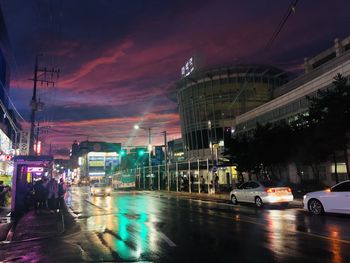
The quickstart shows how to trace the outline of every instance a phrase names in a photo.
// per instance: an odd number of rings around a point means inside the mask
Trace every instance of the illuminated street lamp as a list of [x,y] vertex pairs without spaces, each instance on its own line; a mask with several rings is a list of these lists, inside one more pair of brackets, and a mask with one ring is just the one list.
[[[149,161],[149,167],[150,175],[151,177],[152,171],[151,154],[152,150],[151,137],[151,128],[149,127],[144,127],[140,126],[137,124],[135,124],[134,127],[135,130],[144,129],[142,130],[147,130],[148,132],[148,145]],[[151,178],[152,181],[152,177],[149,178]]]

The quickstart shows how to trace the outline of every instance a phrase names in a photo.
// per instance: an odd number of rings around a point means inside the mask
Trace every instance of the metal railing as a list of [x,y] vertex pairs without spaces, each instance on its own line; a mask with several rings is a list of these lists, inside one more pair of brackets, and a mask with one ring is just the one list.
[[[209,159],[203,160],[197,160],[183,162],[169,163],[168,165],[146,166],[133,169],[129,169],[128,173],[135,176],[135,183],[136,189],[151,190],[163,190],[181,192],[214,193],[217,189],[218,180],[216,172],[217,167],[211,163]],[[232,185],[232,177],[231,175],[229,181],[226,185]]]

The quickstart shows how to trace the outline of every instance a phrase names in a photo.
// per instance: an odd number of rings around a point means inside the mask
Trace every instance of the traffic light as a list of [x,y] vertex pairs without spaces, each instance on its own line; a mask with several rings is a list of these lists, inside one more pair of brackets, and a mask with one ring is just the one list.
[[146,152],[142,149],[139,149],[138,152],[138,156],[143,156],[145,153]]
[[120,156],[125,156],[126,155],[126,151],[125,150],[121,150],[119,153]]

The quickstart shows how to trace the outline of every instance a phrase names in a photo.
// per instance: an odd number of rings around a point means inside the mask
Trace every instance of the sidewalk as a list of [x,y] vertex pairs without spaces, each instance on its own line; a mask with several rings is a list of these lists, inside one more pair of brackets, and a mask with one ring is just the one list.
[[7,234],[9,231],[12,225],[12,221],[11,223],[9,214],[10,212],[10,207],[0,207],[0,241],[2,241],[6,239]]
[[15,227],[14,232],[10,236],[12,235],[12,241],[19,241],[45,238],[59,235],[63,233],[65,229],[64,222],[63,214],[60,212],[58,213],[47,210],[43,210],[35,214],[35,211],[30,211],[20,218]]
[[[192,193],[186,192],[177,192],[171,191],[169,192],[165,190],[160,190],[162,191],[155,190],[157,191],[149,191],[150,193],[154,192],[155,193],[162,194],[166,194],[174,196],[178,196],[192,198],[205,201],[219,201],[227,203],[231,203],[229,193],[220,193],[212,194],[193,192]],[[294,199],[290,204],[294,206],[300,206],[301,209],[302,207],[302,199]]]

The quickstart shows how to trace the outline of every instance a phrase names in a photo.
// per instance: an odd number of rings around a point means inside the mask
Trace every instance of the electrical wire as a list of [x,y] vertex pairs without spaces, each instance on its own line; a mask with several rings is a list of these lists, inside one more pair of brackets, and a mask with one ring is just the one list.
[[298,2],[298,0],[292,0],[291,4],[289,5],[287,10],[285,14],[282,18],[279,24],[274,32],[272,36],[265,47],[265,50],[269,50],[276,39],[286,23],[291,14],[295,12],[295,9]]

